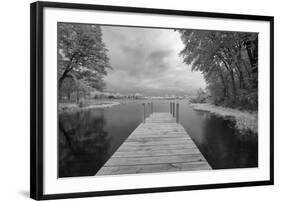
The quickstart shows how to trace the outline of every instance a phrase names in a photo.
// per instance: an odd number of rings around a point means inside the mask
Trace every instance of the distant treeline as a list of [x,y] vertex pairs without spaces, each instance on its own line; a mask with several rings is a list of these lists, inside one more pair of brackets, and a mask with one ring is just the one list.
[[190,65],[193,71],[198,71],[202,72],[207,84],[207,90],[214,104],[244,109],[257,110],[258,104],[258,33],[215,31],[193,30],[177,30],[181,35],[182,42],[185,44],[184,48],[180,53],[186,64]]

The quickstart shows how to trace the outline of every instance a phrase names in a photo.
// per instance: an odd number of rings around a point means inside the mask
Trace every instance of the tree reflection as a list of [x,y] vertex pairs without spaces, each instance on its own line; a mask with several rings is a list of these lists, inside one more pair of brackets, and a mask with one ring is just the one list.
[[93,110],[78,112],[75,114],[61,114],[59,117],[59,177],[85,176],[94,175],[100,168],[105,162],[108,158],[108,151],[110,144],[110,140],[108,136],[108,133],[105,128],[106,122],[104,118],[103,110],[101,109],[99,110]]
[[236,129],[232,120],[222,118],[214,115],[210,115],[205,121],[204,126],[204,133],[205,139],[204,144],[200,145],[200,149],[204,154],[206,158],[211,165],[213,169],[235,168],[258,167],[258,152],[257,135],[248,131],[242,132]]

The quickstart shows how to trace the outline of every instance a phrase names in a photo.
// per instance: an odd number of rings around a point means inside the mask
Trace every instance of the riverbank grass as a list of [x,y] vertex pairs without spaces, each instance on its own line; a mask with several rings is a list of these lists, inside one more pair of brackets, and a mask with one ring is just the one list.
[[119,102],[103,101],[92,101],[84,104],[83,105],[75,103],[58,103],[58,113],[65,113],[63,112],[71,113],[84,110],[93,109],[104,108],[108,108],[117,105],[121,104]]
[[218,106],[213,105],[208,103],[189,103],[192,108],[196,110],[205,111],[207,111],[218,116],[224,117],[232,117],[234,118],[236,123],[235,124],[236,128],[242,131],[247,130],[249,130],[257,134],[258,132],[258,113],[256,112],[243,111],[235,109]]

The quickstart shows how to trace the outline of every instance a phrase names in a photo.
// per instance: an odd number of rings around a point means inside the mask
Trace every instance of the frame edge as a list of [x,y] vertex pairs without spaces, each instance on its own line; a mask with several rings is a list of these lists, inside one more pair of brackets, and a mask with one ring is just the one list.
[[[49,2],[42,2],[38,1],[30,4],[30,198],[37,200],[57,199],[70,198],[117,195],[154,193],[178,191],[199,190],[210,189],[244,187],[255,186],[274,185],[274,16],[263,16],[239,14],[216,13],[210,12],[204,12],[162,9],[141,8],[131,7],[111,6],[84,4]],[[98,192],[89,192],[67,193],[49,194],[45,195],[43,192],[43,7],[69,8],[84,9],[105,10],[129,12],[145,13],[156,14],[160,12],[169,15],[187,15],[201,17],[207,17],[254,20],[267,21],[270,23],[270,105],[270,179],[263,181],[228,183],[185,186],[147,188],[142,189],[102,191]]]
[[269,21],[270,25],[270,90],[269,88],[270,96],[270,185],[274,185],[274,17],[272,16]]
[[164,9],[154,8],[136,7],[120,6],[116,6],[96,4],[74,3],[55,2],[43,1],[36,1],[39,3],[44,7],[63,8],[74,9],[93,10],[110,11],[117,12],[121,10],[122,12],[139,13],[157,14],[161,13],[167,15],[178,15],[183,16],[187,15],[197,17],[209,17],[218,18],[237,19],[252,20],[269,21],[274,17],[270,16],[267,16],[247,14],[229,13],[212,12],[198,11],[184,10]]
[[43,9],[39,2],[35,2],[30,4],[30,198],[37,200],[43,199],[43,132],[43,79],[43,67],[42,69],[43,61]]

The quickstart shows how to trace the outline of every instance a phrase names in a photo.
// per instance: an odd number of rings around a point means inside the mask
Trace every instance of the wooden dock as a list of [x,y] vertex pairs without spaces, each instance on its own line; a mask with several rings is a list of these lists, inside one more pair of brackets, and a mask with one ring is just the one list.
[[132,133],[117,150],[112,156],[98,172],[96,175],[109,175],[124,174],[147,173],[179,171],[202,170],[212,169],[208,163],[181,124],[177,123],[173,115],[169,113],[153,113],[143,121]]

